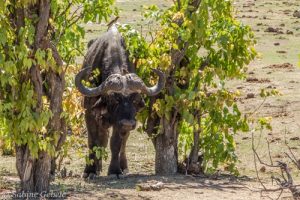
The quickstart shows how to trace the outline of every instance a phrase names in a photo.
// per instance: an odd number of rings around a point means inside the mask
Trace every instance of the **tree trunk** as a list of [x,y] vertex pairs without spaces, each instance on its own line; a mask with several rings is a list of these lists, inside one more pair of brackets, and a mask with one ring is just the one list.
[[[202,158],[200,154],[199,156],[200,142],[201,127],[200,126],[197,130],[195,126],[194,128],[193,139],[193,144],[188,160],[186,161],[187,167],[186,172],[190,174],[199,174],[203,172],[202,165]],[[199,125],[201,125],[201,113],[198,109],[196,112],[195,110],[194,116],[196,119]]]
[[[39,150],[37,158],[33,158],[31,154],[30,150],[27,144],[24,144],[20,146],[16,145],[16,163],[18,174],[20,178],[21,182],[21,190],[25,192],[48,192],[49,188],[49,180],[51,164],[51,157],[48,152],[43,151]],[[32,6],[32,9],[38,11],[39,16],[39,20],[36,25],[35,43],[33,47],[34,52],[40,49],[41,39],[47,35],[47,31],[48,23],[50,12],[50,0],[41,0],[36,5]],[[39,65],[34,65],[30,68],[29,75],[30,79],[34,87],[35,97],[37,104],[34,110],[37,114],[43,112],[43,103],[42,99],[43,93],[43,79]],[[25,10],[22,7],[23,11],[17,10],[16,19],[23,19],[29,16],[24,16]],[[24,23],[21,23],[17,26],[24,26]],[[38,132],[35,134],[39,134]]]
[[[165,117],[160,118],[157,114],[153,113],[152,107],[155,102],[157,98],[163,98],[159,94],[158,96],[150,98],[149,113],[151,113],[147,120],[146,132],[152,140],[155,150],[155,173],[161,175],[169,175],[177,173],[178,154],[177,149],[177,142],[178,136],[176,128],[177,128],[177,123],[176,119],[177,115],[177,112],[173,112],[172,122]],[[159,126],[163,127],[160,131]]]
[[[50,104],[49,109],[51,110],[52,116],[47,126],[48,131],[47,136],[53,137],[54,135],[60,133],[58,143],[52,143],[55,147],[56,152],[60,149],[65,140],[67,132],[65,121],[62,117],[61,119],[63,95],[65,85],[64,72],[59,73],[58,71],[50,70],[43,74],[43,76],[39,65],[38,64],[31,67],[28,75],[34,87],[35,98],[37,102],[37,104],[34,110],[37,114],[43,112],[43,95],[47,94],[47,97]],[[36,192],[40,193],[49,191],[50,175],[50,170],[54,175],[55,167],[55,159],[51,157],[49,153],[45,151],[39,150],[37,158],[33,158],[27,143],[19,146],[16,146],[16,163],[17,169],[21,182],[21,190],[25,192]],[[36,30],[35,35],[34,45],[32,46],[33,56],[38,49],[47,50],[45,49],[52,49],[52,54],[57,66],[62,67],[63,62],[55,46],[51,42],[49,36],[50,0],[39,0],[29,8],[32,12],[25,12],[26,8],[21,6],[16,9],[14,17],[17,25],[16,36],[22,26],[25,26],[25,18],[29,18],[33,16],[26,16],[34,14],[38,15],[38,20],[35,25]],[[43,86],[43,82],[47,82],[48,87],[46,90]],[[40,134],[38,129],[35,134]]]
[[196,167],[198,160],[199,144],[199,131],[194,131],[194,143],[189,156],[189,167],[190,169],[194,169]]
[[178,154],[177,149],[177,133],[176,129],[177,123],[173,123],[165,118],[164,116],[161,120],[161,123],[163,127],[160,134],[157,135],[154,140],[155,149],[156,153],[155,158],[155,170],[156,174],[163,175],[171,175],[177,173]]
[[[164,114],[161,118],[154,114],[154,117],[152,114],[152,107],[156,99],[160,98],[164,98],[164,95],[160,95],[159,97],[151,98],[150,101],[149,109],[150,116],[148,117],[146,130],[147,134],[151,137],[155,148],[156,153],[155,160],[155,170],[156,174],[164,175],[168,175],[177,173],[178,165],[178,152],[177,148],[178,138],[177,126],[178,120],[178,112],[175,106],[168,120]],[[181,46],[181,49],[171,49],[171,57],[172,63],[169,70],[165,88],[166,88],[166,94],[172,96],[174,95],[175,91],[176,80],[175,75],[176,70],[180,67],[181,62],[183,59],[189,46],[189,43],[184,41],[179,37],[177,41],[178,46]],[[196,12],[200,5],[201,0],[189,0],[189,6],[194,9],[189,10],[189,15],[192,15],[193,12]],[[183,18],[176,19],[172,22],[180,26],[181,26],[184,21]],[[178,11],[180,11],[182,2],[178,1]],[[162,130],[158,130],[159,125]]]
[[51,158],[48,153],[44,152],[39,152],[38,157],[37,159],[33,159],[30,154],[29,147],[28,149],[27,145],[23,145],[21,146],[16,146],[16,164],[18,173],[21,180],[21,190],[25,192],[37,192],[39,193],[44,192],[48,192],[49,190],[49,179],[51,163]]

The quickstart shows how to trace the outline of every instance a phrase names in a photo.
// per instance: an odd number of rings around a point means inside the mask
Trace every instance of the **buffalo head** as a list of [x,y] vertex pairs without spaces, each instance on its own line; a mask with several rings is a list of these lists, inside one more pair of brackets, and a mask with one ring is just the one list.
[[84,95],[88,97],[99,97],[99,99],[94,106],[102,110],[99,112],[109,123],[123,132],[133,130],[136,126],[135,114],[144,106],[144,101],[140,94],[145,94],[149,96],[153,96],[158,94],[163,88],[165,84],[165,75],[160,71],[156,69],[152,70],[158,75],[159,79],[156,85],[152,87],[147,87],[143,81],[134,73],[128,73],[123,75],[119,74],[113,74],[107,77],[98,87],[90,88],[87,87],[82,84],[82,80],[86,78],[91,72],[91,68],[85,68],[76,75],[75,80],[75,84],[79,91]]
[[134,73],[129,73],[124,75],[118,74],[113,74],[107,77],[107,79],[100,84],[100,86],[93,88],[88,88],[84,86],[81,82],[83,78],[86,78],[91,71],[91,68],[85,68],[76,75],[75,80],[75,84],[79,91],[84,95],[89,97],[93,97],[101,95],[108,95],[112,93],[118,93],[122,94],[126,96],[135,93],[143,93],[149,96],[154,96],[158,94],[163,88],[165,84],[165,75],[161,71],[156,69],[152,69],[159,77],[158,83],[152,87],[147,87],[141,79]]

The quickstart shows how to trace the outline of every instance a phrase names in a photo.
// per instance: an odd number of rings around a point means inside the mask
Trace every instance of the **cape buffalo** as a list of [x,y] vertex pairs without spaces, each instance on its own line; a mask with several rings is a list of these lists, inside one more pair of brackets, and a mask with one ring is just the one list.
[[[151,96],[157,95],[163,89],[165,82],[165,76],[160,70],[152,69],[158,75],[159,79],[156,85],[148,88],[135,72],[133,64],[129,59],[128,53],[126,50],[125,41],[114,24],[108,31],[98,38],[88,43],[88,50],[83,65],[83,69],[75,76],[75,84],[78,89],[84,96],[85,120],[88,133],[89,158],[95,161],[91,164],[87,163],[84,172],[83,177],[89,177],[98,174],[102,171],[102,159],[97,159],[93,147],[106,147],[108,142],[108,128],[112,127],[113,129],[110,141],[111,157],[111,161],[109,166],[108,175],[113,174],[119,175],[127,172],[128,168],[125,150],[126,142],[130,131],[136,128],[136,121],[135,117],[137,112],[144,107],[144,102],[141,94],[145,94]],[[94,69],[99,69],[100,73],[92,83],[98,86],[91,88],[87,87],[82,84],[82,80],[88,78]]]

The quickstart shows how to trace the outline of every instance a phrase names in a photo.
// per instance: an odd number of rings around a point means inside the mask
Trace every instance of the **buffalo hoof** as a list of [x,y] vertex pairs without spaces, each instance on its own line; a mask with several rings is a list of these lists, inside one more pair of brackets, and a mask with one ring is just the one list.
[[108,176],[110,176],[108,177],[115,176],[119,179],[122,175],[123,174],[121,169],[109,169]]
[[110,179],[113,179],[118,178],[119,180],[120,175],[115,174],[112,174],[108,175],[109,180]]
[[123,170],[123,175],[125,175],[129,174],[129,170],[127,168]]
[[115,178],[119,179],[123,179],[124,177],[124,175],[122,174],[111,174],[107,176],[109,177],[107,178],[111,179],[115,179]]
[[108,175],[114,174],[115,175],[123,174],[122,173],[122,172],[121,168],[113,166],[111,166],[110,168],[109,166]]
[[88,173],[83,173],[82,176],[82,178],[86,179],[89,175]]
[[97,175],[94,173],[83,173],[82,178],[91,180],[95,179]]
[[116,175],[117,179],[121,179],[125,178],[124,174],[118,174]]
[[89,180],[92,180],[96,178],[98,176],[94,173],[90,173],[88,177]]

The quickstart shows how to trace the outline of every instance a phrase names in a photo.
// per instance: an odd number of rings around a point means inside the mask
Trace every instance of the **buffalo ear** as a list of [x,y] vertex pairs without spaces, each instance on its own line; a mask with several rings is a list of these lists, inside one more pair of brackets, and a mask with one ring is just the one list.
[[139,103],[139,108],[140,110],[144,108],[146,106],[145,102],[143,98],[141,98],[141,101]]
[[144,108],[145,107],[145,103],[144,98],[139,95],[138,98],[138,107],[140,108]]
[[92,107],[92,108],[98,112],[98,114],[99,112],[101,116],[108,113],[107,107],[106,106],[102,98],[100,97],[95,103]]
[[145,102],[142,96],[138,93],[134,93],[130,96],[130,100],[137,108],[139,110],[144,107],[145,107]]
[[92,107],[92,108],[99,107],[100,106],[102,102],[102,98],[100,97],[95,103]]

